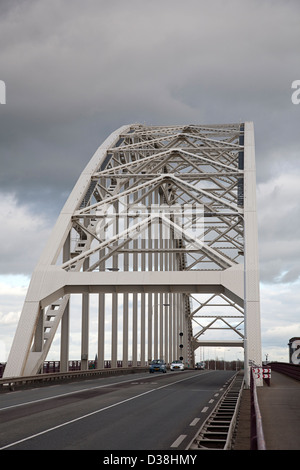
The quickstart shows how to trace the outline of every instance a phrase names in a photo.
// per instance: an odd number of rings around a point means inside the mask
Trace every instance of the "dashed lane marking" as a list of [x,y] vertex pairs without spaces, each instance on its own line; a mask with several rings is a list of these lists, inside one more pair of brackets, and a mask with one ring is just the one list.
[[171,446],[172,448],[177,447],[178,447],[187,436],[188,435],[180,435],[173,443]]
[[195,418],[190,424],[190,426],[195,426],[198,422],[200,419],[201,418]]

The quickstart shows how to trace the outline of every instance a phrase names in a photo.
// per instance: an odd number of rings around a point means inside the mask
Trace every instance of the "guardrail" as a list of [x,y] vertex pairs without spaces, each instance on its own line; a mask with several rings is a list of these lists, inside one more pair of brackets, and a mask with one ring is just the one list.
[[[56,373],[60,372],[60,361],[51,360],[53,361],[45,361],[42,368],[41,373]],[[68,363],[68,371],[81,371],[81,360],[69,360]],[[97,360],[88,360],[88,369],[97,369]],[[5,369],[6,363],[0,363],[0,378],[2,378]],[[111,368],[111,360],[104,360],[104,369]],[[123,368],[123,361],[118,359],[116,366],[118,368]],[[127,361],[127,367],[133,367],[132,361]],[[140,361],[137,361],[137,367],[141,367]],[[147,361],[143,366],[148,366]]]
[[90,370],[53,373],[38,374],[33,376],[13,377],[9,377],[0,379],[0,391],[13,390],[17,387],[23,387],[35,385],[39,386],[47,384],[49,382],[64,380],[101,377],[106,377],[112,375],[135,374],[133,373],[148,371],[148,367],[133,367],[123,368],[117,367],[119,368],[94,369]]
[[251,404],[251,450],[266,450],[265,442],[262,423],[262,419],[260,411],[258,402],[256,384],[256,380],[253,371],[251,367],[250,382]]
[[279,362],[275,362],[273,363],[268,363],[268,367],[271,367],[272,370],[289,376],[297,380],[300,380],[300,364],[284,363]]

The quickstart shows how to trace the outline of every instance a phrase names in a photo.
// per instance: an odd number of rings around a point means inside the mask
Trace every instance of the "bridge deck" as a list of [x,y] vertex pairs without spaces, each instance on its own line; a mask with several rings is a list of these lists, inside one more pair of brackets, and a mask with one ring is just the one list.
[[[265,385],[257,389],[258,399],[262,418],[266,449],[269,450],[300,450],[300,444],[299,424],[300,420],[300,382],[285,375],[277,372],[272,371],[271,386]],[[244,390],[242,401],[237,435],[234,450],[250,450],[250,390]]]

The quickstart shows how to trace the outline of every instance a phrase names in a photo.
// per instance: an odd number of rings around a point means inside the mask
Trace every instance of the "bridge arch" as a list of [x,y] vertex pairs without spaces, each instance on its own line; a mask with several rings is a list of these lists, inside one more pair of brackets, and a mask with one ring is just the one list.
[[[259,281],[257,237],[254,133],[252,121],[238,124],[202,125],[147,126],[138,124],[124,126],[112,133],[97,150],[80,176],[59,216],[49,240],[33,273],[5,371],[5,377],[37,374],[46,358],[59,324],[61,328],[61,368],[66,371],[69,358],[69,336],[70,298],[75,294],[82,295],[82,333],[81,360],[82,368],[88,367],[89,345],[89,302],[91,294],[98,294],[98,368],[104,365],[105,320],[111,323],[111,363],[114,368],[119,358],[127,367],[129,346],[131,348],[133,366],[159,356],[169,362],[181,355],[187,364],[193,365],[195,350],[202,345],[232,345],[244,348],[246,369],[250,363],[261,364]],[[118,358],[118,343],[121,338],[123,356]],[[132,324],[129,330],[129,315]]]

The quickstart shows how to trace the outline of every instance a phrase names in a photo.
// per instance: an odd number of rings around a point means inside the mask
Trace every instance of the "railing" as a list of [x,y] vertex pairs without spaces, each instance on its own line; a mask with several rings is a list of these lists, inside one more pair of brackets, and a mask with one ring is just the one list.
[[[44,374],[51,373],[56,373],[60,372],[60,361],[44,361],[42,373]],[[81,360],[73,360],[68,362],[68,371],[81,371]],[[88,360],[88,368],[89,370],[93,369],[97,369],[97,360]],[[2,379],[5,368],[6,363],[0,363],[0,377]],[[112,368],[110,360],[104,360],[104,369],[108,369]],[[118,359],[117,364],[117,368],[123,368],[123,361]],[[133,362],[128,360],[127,367],[133,367]],[[141,365],[140,361],[137,362],[137,367],[140,367]],[[145,367],[148,365],[145,363]]]
[[278,372],[289,376],[297,380],[300,380],[300,364],[284,363],[279,362],[275,362],[273,363],[269,363],[267,367],[271,367],[272,371]]
[[[51,373],[60,372],[60,361],[45,361],[43,367],[43,373]],[[73,360],[68,362],[68,371],[81,371],[81,360]],[[97,360],[88,360],[88,368],[89,370],[93,369],[97,369]],[[110,360],[104,360],[104,369],[108,369],[112,368]],[[119,368],[123,368],[123,361],[118,359],[116,367]],[[127,367],[132,367],[133,365],[132,361],[128,361]],[[138,360],[137,367],[141,367],[141,364]],[[144,365],[147,366],[147,364]]]
[[[45,361],[43,365],[43,369],[42,373],[53,373],[60,372],[60,361]],[[69,361],[68,366],[68,371],[80,371],[81,369],[81,361],[79,360],[72,360],[74,361]],[[97,364],[95,360],[91,361],[88,361],[88,370],[97,368]],[[107,368],[110,366],[106,364],[105,363],[104,367]],[[119,367],[119,365],[116,366]],[[107,362],[109,361],[104,361]]]
[[261,415],[258,402],[256,384],[256,380],[254,376],[253,370],[251,368],[250,381],[251,405],[251,450],[266,450],[265,441],[263,432],[262,421]]
[[148,367],[131,367],[125,368],[121,367],[101,369],[92,369],[80,371],[74,371],[50,373],[37,374],[33,376],[13,377],[9,377],[0,379],[0,391],[13,390],[17,387],[25,387],[29,385],[36,384],[37,386],[44,385],[48,382],[83,378],[102,377],[113,375],[131,374],[134,373],[148,371]]

